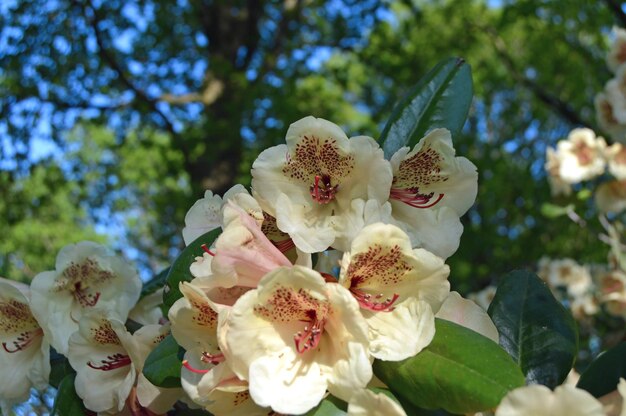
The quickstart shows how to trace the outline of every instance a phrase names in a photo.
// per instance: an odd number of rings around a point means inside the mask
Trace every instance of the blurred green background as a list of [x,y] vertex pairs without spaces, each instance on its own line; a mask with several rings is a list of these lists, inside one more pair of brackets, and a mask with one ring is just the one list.
[[187,209],[209,189],[221,194],[237,181],[249,185],[251,164],[262,149],[283,142],[288,124],[308,114],[326,118],[342,126],[349,133],[378,137],[394,103],[441,58],[462,56],[473,68],[475,99],[462,135],[453,138],[458,152],[479,166],[478,202],[464,218],[465,229],[459,251],[450,259],[452,287],[464,293],[483,287],[510,269],[533,266],[541,256],[569,256],[581,261],[604,261],[608,250],[596,240],[597,220],[581,206],[590,227],[583,230],[566,217],[546,218],[539,208],[551,198],[543,169],[545,150],[576,126],[589,126],[598,132],[592,100],[611,76],[604,61],[612,25],[626,25],[623,7],[615,0],[429,1],[306,1],[128,0],[4,0],[0,7],[0,276],[29,282],[36,273],[53,268],[57,251],[66,244],[86,239],[103,242],[137,263],[146,279],[169,263],[183,247],[181,231]]

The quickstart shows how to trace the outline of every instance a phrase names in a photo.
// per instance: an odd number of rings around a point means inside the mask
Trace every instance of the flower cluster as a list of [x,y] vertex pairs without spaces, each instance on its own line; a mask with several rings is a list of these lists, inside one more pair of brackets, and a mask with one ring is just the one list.
[[[150,411],[163,413],[179,398],[180,392],[173,394],[153,386],[141,374],[144,361],[148,354],[169,331],[168,327],[157,324],[158,318],[153,308],[133,310],[141,292],[141,282],[136,271],[123,260],[96,243],[82,242],[62,249],[56,258],[56,270],[39,273],[33,280],[29,288],[4,279],[0,281],[0,338],[2,342],[0,357],[2,379],[12,379],[0,387],[0,400],[5,414],[10,414],[9,405],[27,399],[32,386],[42,390],[48,383],[50,372],[50,346],[58,353],[67,357],[76,374],[76,390],[87,408],[95,412],[110,413],[129,412],[143,407]],[[130,314],[147,324],[131,335],[124,325]]]
[[289,126],[285,143],[263,151],[252,166],[252,194],[238,184],[221,197],[209,192],[190,209],[185,221],[184,240],[189,243],[208,231],[221,227],[222,233],[189,268],[194,280],[180,284],[181,297],[168,312],[173,336],[186,351],[181,383],[186,393],[196,403],[214,414],[303,414],[314,407],[329,393],[349,403],[352,414],[362,414],[367,401],[388,410],[398,406],[364,389],[372,379],[372,359],[401,361],[420,352],[433,339],[435,315],[454,320],[496,339],[497,331],[482,309],[450,292],[448,280],[449,269],[444,260],[457,250],[462,227],[459,219],[474,202],[477,188],[477,169],[466,158],[456,157],[448,130],[436,129],[421,140],[414,149],[402,148],[387,161],[375,140],[362,136],[348,138],[338,126],[326,120],[307,117]]
[[596,95],[595,99],[596,115],[598,121],[602,129],[611,135],[614,140],[624,143],[626,142],[626,30],[618,27],[614,27],[613,32],[614,39],[607,57],[607,64],[609,68],[613,73],[614,77],[606,83],[604,90]]

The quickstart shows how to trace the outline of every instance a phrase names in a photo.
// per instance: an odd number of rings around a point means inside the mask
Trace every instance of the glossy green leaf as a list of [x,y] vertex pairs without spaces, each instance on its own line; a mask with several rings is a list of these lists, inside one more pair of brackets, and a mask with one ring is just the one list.
[[75,374],[75,372],[69,363],[68,359],[51,348],[50,355],[50,363],[51,369],[49,379],[49,384],[53,387],[58,389],[61,382],[66,376],[71,374]]
[[53,408],[51,412],[51,416],[84,416],[87,412],[83,404],[82,400],[77,394],[75,390],[74,382],[76,375],[74,374],[68,374],[60,383],[58,389]]
[[329,394],[318,406],[306,413],[305,416],[343,416],[347,415],[347,404],[339,399]]
[[582,374],[576,386],[587,391],[596,397],[600,397],[613,391],[616,389],[620,378],[626,378],[626,341],[605,352],[596,358]]
[[494,408],[507,392],[524,384],[524,377],[519,368],[501,347],[484,336],[454,323],[436,318],[436,334],[430,345],[414,357],[398,362],[376,360],[373,367],[375,375],[388,386],[401,402],[405,401],[417,407],[427,409],[442,409],[454,413],[465,414]]
[[488,311],[500,334],[500,344],[519,365],[525,375],[528,384],[542,384],[554,389],[563,382],[573,365],[578,349],[578,338],[576,324],[572,316],[554,297],[545,283],[531,271],[520,271],[509,272],[501,281]]
[[141,292],[140,299],[153,293],[165,285],[170,268],[168,267],[160,272],[155,276],[143,284]]
[[143,373],[146,378],[153,384],[159,387],[172,388],[181,386],[180,379],[183,353],[181,348],[176,342],[171,334],[163,339],[159,344],[148,356],[144,364]]
[[183,296],[179,289],[179,283],[183,281],[191,281],[193,278],[189,270],[190,265],[194,262],[196,257],[201,257],[204,252],[202,245],[210,246],[222,231],[218,228],[202,235],[195,240],[184,249],[176,259],[170,268],[167,276],[165,289],[163,298],[165,313],[173,305],[175,301]]
[[397,150],[405,146],[413,146],[431,129],[442,127],[451,131],[453,137],[460,132],[465,122],[472,101],[472,80],[470,67],[462,58],[450,58],[437,64],[425,77],[420,80],[396,106],[381,135],[380,142],[383,148],[386,158],[390,158]]

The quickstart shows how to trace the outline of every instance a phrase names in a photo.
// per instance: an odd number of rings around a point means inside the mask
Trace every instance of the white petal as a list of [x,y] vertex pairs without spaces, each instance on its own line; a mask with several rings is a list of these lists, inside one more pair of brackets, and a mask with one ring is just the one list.
[[481,334],[497,343],[499,342],[499,335],[496,327],[486,311],[471,300],[462,298],[458,292],[451,292],[446,299],[437,313],[436,317],[453,322],[470,329]]
[[504,398],[498,407],[495,413],[496,416],[605,416],[601,403],[586,391],[571,386],[565,385],[560,386],[553,392],[548,388],[542,385],[532,385],[518,388],[508,393]]
[[406,416],[406,413],[400,405],[382,393],[377,394],[370,390],[365,389],[357,392],[350,401],[348,407],[348,416]]

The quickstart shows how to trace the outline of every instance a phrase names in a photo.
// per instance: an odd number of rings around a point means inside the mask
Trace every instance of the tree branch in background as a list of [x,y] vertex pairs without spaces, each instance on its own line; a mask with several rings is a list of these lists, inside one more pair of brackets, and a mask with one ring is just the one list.
[[[106,62],[117,74],[120,80],[124,85],[135,93],[136,97],[147,104],[153,112],[159,115],[163,122],[166,128],[173,136],[177,135],[172,123],[168,118],[157,106],[157,101],[151,98],[142,90],[131,81],[126,72],[105,46],[102,32],[100,30],[99,26],[101,19],[96,8],[88,0],[86,5],[76,0],[71,1],[83,9],[83,14],[90,24],[94,31],[96,42],[98,46],[98,52],[102,60]],[[89,7],[92,16],[90,20],[87,7]]]
[[621,26],[626,27],[626,13],[622,10],[622,6],[621,2],[614,0],[604,0],[608,7],[613,13],[617,20],[620,22]]
[[533,80],[524,75],[517,67],[511,56],[509,55],[507,46],[504,41],[493,28],[484,28],[479,28],[487,33],[493,44],[497,54],[515,81],[521,84],[530,91],[541,101],[570,123],[576,125],[585,126],[597,130],[596,126],[582,118],[572,107],[555,95],[548,92],[546,88],[538,84]]

